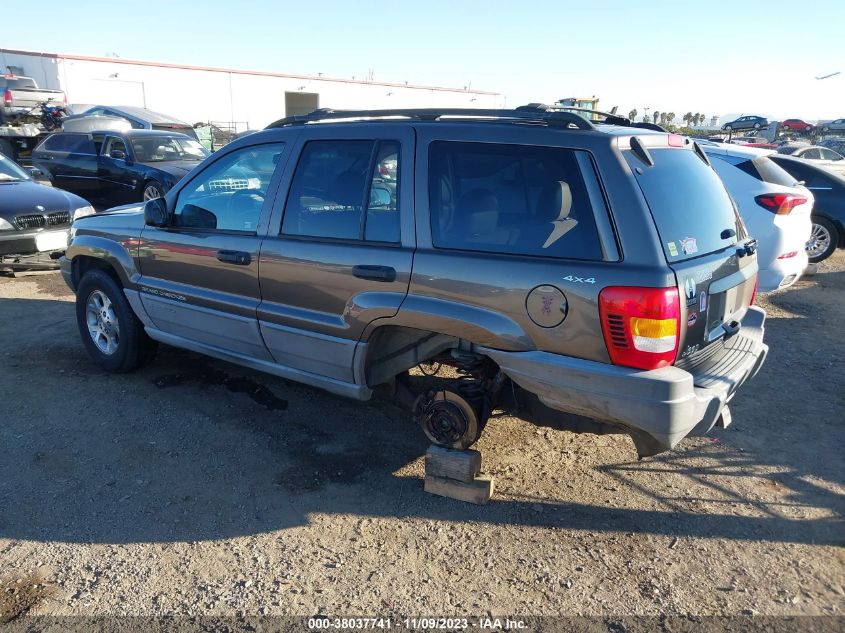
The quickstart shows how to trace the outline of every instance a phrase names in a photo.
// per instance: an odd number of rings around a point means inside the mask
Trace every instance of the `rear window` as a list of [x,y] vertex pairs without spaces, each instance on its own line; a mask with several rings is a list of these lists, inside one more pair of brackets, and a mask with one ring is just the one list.
[[624,152],[626,159],[633,170],[650,209],[668,262],[681,261],[721,250],[737,243],[737,235],[722,239],[721,234],[726,229],[731,229],[738,235],[742,230],[733,202],[715,171],[706,165],[694,151],[668,148],[664,149],[649,149],[656,165],[649,167],[629,151]]
[[29,78],[6,78],[5,81],[7,88],[11,90],[20,89],[29,89],[36,88],[36,85],[33,79]]
[[595,191],[598,187],[591,161],[586,153],[561,148],[485,143],[443,142],[433,142],[430,147],[429,187],[433,246],[437,248],[585,260],[602,260],[603,254],[593,209],[602,206],[601,212],[607,214],[598,196],[589,196],[588,189]]
[[736,167],[757,179],[761,181],[773,184],[791,187],[795,186],[796,182],[795,178],[774,163],[771,159],[766,156],[761,156],[756,158],[748,160],[743,160],[733,163]]

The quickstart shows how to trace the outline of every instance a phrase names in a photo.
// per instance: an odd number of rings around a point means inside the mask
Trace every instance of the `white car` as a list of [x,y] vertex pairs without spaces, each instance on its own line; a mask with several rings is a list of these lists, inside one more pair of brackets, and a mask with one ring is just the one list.
[[797,183],[796,179],[768,158],[773,151],[698,141],[736,203],[750,235],[758,240],[758,292],[769,292],[791,286],[800,278],[808,262],[805,246],[811,235],[811,214],[814,198],[810,191]]
[[814,164],[832,171],[841,175],[845,175],[845,157],[833,150],[825,147],[817,146],[785,145],[778,150],[779,153],[810,161]]

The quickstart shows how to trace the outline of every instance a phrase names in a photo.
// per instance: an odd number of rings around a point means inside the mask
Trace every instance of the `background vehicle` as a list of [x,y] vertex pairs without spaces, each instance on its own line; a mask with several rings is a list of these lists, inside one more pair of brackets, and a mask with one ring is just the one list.
[[821,128],[822,132],[845,132],[845,118],[841,118],[830,121],[821,123],[819,127]]
[[41,114],[37,111],[40,104],[47,103],[63,106],[65,101],[65,94],[59,90],[52,90],[39,88],[35,80],[29,77],[5,74],[0,77],[0,95],[2,95],[2,106],[0,106],[0,123],[10,123],[21,117],[33,117],[37,119]]
[[[187,348],[366,401],[376,385],[391,384],[413,405],[414,416],[433,443],[463,449],[477,440],[491,411],[507,393],[531,419],[572,427],[567,412],[592,418],[577,429],[614,429],[630,433],[641,456],[667,450],[685,436],[728,421],[727,399],[764,363],[763,311],[751,305],[757,277],[756,242],[749,238],[729,196],[701,149],[684,137],[642,129],[617,116],[596,125],[577,115],[533,104],[516,110],[458,110],[322,111],[281,121],[223,147],[161,199],[80,220],[61,269],[76,294],[79,330],[89,355],[106,370],[128,371],[144,360],[152,340]],[[463,378],[445,378],[438,388],[416,386],[406,371],[429,359],[453,365]],[[124,251],[128,242],[138,245],[134,259]],[[101,319],[103,302],[113,306],[106,320]],[[120,340],[110,334],[117,323]]]
[[786,119],[780,123],[781,129],[784,130],[800,132],[808,132],[812,130],[814,126],[800,119]]
[[758,292],[769,292],[792,285],[799,279],[808,262],[805,246],[811,234],[811,212],[814,196],[804,187],[797,185],[797,179],[781,168],[770,159],[771,152],[728,145],[712,145],[708,143],[702,147],[736,203],[751,236],[759,240],[758,261],[760,269],[758,280]]
[[97,116],[120,117],[129,121],[133,129],[140,129],[155,130],[182,133],[198,141],[198,136],[191,125],[167,115],[143,108],[131,106],[111,106],[95,105],[81,111],[74,109],[74,115],[70,118]]
[[770,124],[765,117],[750,115],[746,115],[724,124],[721,129],[727,131],[749,130],[753,129],[758,130],[765,128]]
[[819,262],[829,257],[837,247],[845,249],[845,178],[813,163],[788,156],[774,154],[770,157],[775,163],[803,183],[813,194],[815,199],[812,217],[813,223],[811,237],[807,244],[809,262]]
[[802,145],[786,145],[778,148],[778,153],[791,156],[812,162],[818,166],[823,167],[840,174],[845,173],[845,157],[833,150],[822,146]]
[[74,219],[93,214],[94,210],[86,200],[65,191],[33,182],[29,174],[9,159],[0,154],[0,268],[21,268],[58,267],[57,256],[66,249],[69,226]]
[[107,130],[91,133],[62,132],[48,136],[34,151],[32,157],[33,164],[49,177],[52,185],[110,205],[140,201],[161,196],[206,157],[207,153],[198,142],[182,134],[144,130],[130,130],[125,132]]
[[834,150],[841,155],[845,155],[845,138],[828,138],[818,143],[819,146]]

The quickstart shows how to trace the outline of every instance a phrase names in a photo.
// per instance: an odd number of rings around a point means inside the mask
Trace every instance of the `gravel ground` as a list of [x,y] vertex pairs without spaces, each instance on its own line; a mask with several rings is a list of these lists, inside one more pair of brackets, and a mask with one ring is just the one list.
[[841,251],[791,290],[757,300],[768,310],[767,337],[772,350],[766,367],[733,401],[734,425],[709,437],[685,440],[676,451],[638,462],[629,437],[579,435],[534,427],[513,416],[492,419],[480,443],[484,473],[496,476],[495,500],[480,508],[422,492],[424,437],[403,410],[382,399],[356,404],[307,387],[171,348],[162,348],[155,363],[131,375],[107,375],[92,367],[78,338],[71,296],[56,273],[0,281],[0,622],[25,612],[44,615],[420,614],[450,616],[497,614],[636,615],[831,615],[845,611],[845,471],[843,461],[845,254]]

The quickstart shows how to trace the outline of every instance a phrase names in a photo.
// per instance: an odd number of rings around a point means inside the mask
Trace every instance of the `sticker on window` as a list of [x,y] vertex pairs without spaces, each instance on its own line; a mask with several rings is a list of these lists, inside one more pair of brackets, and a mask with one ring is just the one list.
[[697,242],[695,238],[686,237],[680,240],[681,248],[682,252],[687,255],[694,254],[698,252]]
[[675,257],[678,256],[678,251],[675,242],[668,242],[667,247],[669,252],[671,256]]

